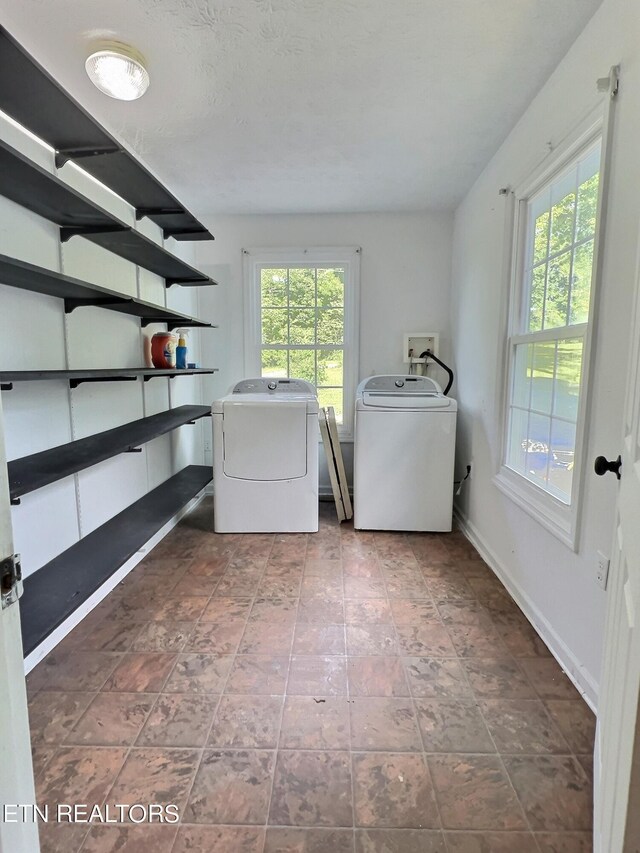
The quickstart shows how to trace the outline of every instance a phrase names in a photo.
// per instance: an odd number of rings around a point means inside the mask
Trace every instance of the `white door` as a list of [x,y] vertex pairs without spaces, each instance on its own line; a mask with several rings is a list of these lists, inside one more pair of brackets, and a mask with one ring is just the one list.
[[601,853],[639,853],[640,849],[640,488],[640,270],[637,278],[631,358],[629,365],[624,431],[621,453],[621,474],[609,586],[602,679],[599,704],[595,778],[595,849]]
[[[15,596],[2,594],[3,604],[0,608],[0,853],[39,853],[39,844],[36,824],[17,821],[14,810],[6,812],[9,820],[3,820],[2,805],[35,804],[35,796],[32,766],[20,624],[19,606],[17,602],[9,603]],[[10,504],[4,443],[2,404],[0,399],[0,562],[13,555]]]

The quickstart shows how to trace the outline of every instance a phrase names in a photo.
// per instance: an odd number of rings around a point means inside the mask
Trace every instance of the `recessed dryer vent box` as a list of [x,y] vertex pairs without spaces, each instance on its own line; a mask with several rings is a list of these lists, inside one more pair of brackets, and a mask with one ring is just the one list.
[[414,333],[405,333],[403,347],[403,363],[410,364],[412,359],[409,354],[412,349],[413,352],[413,360],[418,359],[421,353],[428,349],[436,356],[439,354],[439,334],[430,332],[418,332]]

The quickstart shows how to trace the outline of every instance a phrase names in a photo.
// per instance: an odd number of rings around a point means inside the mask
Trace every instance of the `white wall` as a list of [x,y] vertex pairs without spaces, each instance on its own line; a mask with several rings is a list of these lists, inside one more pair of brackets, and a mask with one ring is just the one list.
[[[23,573],[26,577],[187,464],[203,462],[203,425],[200,420],[195,426],[186,425],[145,445],[141,454],[123,454],[24,496],[12,510],[15,546],[22,558]],[[13,390],[3,392],[6,451],[10,460],[96,433],[184,403],[201,403],[200,377],[182,377],[170,380],[86,383],[71,391],[65,381],[15,383]],[[154,325],[142,330],[138,319],[96,308],[79,308],[67,316],[61,300],[0,285],[0,337],[2,341],[2,370],[144,367],[143,337],[166,327]],[[76,236],[60,247],[57,226],[0,197],[0,253],[5,254],[145,299],[186,313],[197,315],[198,290],[174,287],[167,292],[162,279]],[[58,175],[130,224],[134,224],[133,209],[72,165],[67,165]],[[0,137],[53,172],[53,152],[0,116]],[[161,242],[161,230],[145,219],[139,225],[146,235]],[[189,244],[175,244],[172,248],[188,260]],[[198,358],[198,334],[193,335],[193,357]]]
[[[225,393],[232,384],[245,376],[244,369],[242,249],[261,247],[361,246],[360,331],[359,378],[376,373],[407,372],[402,360],[402,333],[414,331],[438,331],[444,361],[451,355],[449,327],[452,216],[448,214],[426,214],[382,214],[209,217],[205,222],[217,239],[212,243],[198,243],[196,252],[197,266],[220,282],[220,287],[207,289],[201,296],[202,317],[221,324],[220,332],[203,340],[203,361],[222,368],[213,380],[205,378],[205,399],[212,400]],[[347,467],[351,465],[351,445],[343,445]],[[328,479],[324,469],[321,473],[321,489],[328,490]],[[443,378],[434,371],[434,378]]]
[[[617,488],[614,477],[598,478],[592,473],[592,459],[600,453],[614,458],[620,451],[624,381],[640,207],[640,40],[640,4],[626,0],[606,0],[483,173],[456,213],[453,252],[452,334],[458,378],[457,393],[460,403],[458,469],[473,459],[473,477],[458,505],[471,533],[506,579],[592,702],[597,701],[606,594],[595,584],[596,550],[610,554]],[[497,194],[500,187],[517,187],[561,139],[603,98],[596,93],[596,78],[606,76],[611,65],[622,63],[622,80],[616,111],[609,217],[605,240],[605,267],[597,326],[596,357],[583,514],[578,553],[573,553],[496,489],[491,480],[499,467],[500,405],[500,375],[505,329],[503,320],[508,288],[502,267],[505,245],[505,199]]]

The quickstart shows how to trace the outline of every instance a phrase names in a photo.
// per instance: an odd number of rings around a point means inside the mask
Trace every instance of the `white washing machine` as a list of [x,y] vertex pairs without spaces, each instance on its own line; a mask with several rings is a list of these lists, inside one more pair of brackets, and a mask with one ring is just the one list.
[[230,393],[213,404],[214,528],[219,533],[254,532],[316,532],[318,527],[318,403],[315,388],[305,380],[272,378],[245,379],[235,385]]
[[358,529],[425,531],[451,531],[452,525],[455,439],[457,411],[456,401],[444,395],[439,385],[427,376],[390,375],[370,377],[358,385],[356,401],[354,462],[354,526]]

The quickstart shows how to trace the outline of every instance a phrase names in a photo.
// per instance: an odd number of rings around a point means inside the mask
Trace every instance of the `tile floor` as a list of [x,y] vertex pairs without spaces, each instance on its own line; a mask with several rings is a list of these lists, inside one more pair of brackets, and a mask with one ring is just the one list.
[[37,791],[39,803],[173,803],[180,806],[181,826],[43,826],[43,853],[188,853],[574,853],[590,852],[592,714],[506,592],[462,535],[359,533],[336,523],[330,505],[322,505],[321,531],[316,535],[214,535],[209,500],[192,513],[28,676]]

